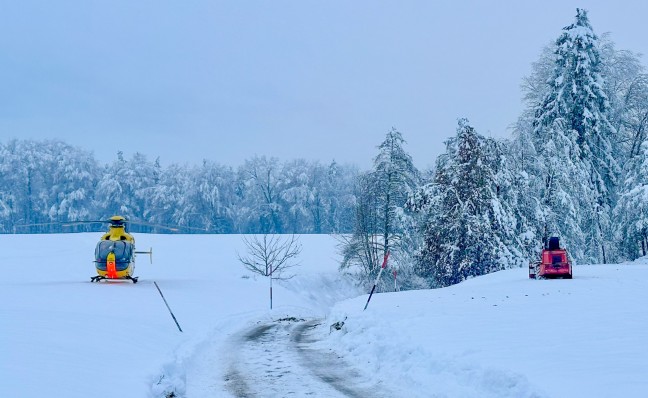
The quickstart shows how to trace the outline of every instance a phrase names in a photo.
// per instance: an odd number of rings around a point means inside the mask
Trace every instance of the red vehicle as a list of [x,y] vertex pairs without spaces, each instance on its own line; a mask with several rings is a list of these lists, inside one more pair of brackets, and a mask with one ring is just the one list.
[[529,278],[535,279],[556,278],[572,279],[572,266],[566,250],[560,246],[558,237],[550,237],[541,253],[541,260],[538,262],[530,263],[529,270]]

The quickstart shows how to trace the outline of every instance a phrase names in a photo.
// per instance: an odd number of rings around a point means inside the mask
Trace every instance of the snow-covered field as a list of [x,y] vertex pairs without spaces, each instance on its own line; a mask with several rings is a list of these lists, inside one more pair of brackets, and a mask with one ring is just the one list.
[[[477,278],[447,289],[376,294],[366,311],[361,311],[367,298],[337,274],[336,240],[328,236],[301,236],[303,248],[298,276],[284,283],[274,283],[274,310],[269,309],[269,286],[266,278],[252,276],[238,263],[236,252],[245,253],[241,235],[136,235],[138,250],[153,248],[153,265],[142,255],[138,258],[136,274],[140,276],[140,283],[89,283],[94,274],[93,253],[98,233],[58,235],[0,235],[0,395],[10,397],[159,397],[163,390],[174,388],[179,397],[229,397],[225,376],[232,337],[253,326],[292,316],[307,319],[325,318],[315,332],[318,349],[335,352],[358,369],[368,379],[404,397],[648,397],[648,259],[630,264],[574,267],[574,280],[530,281],[522,268]],[[152,282],[157,281],[183,330],[179,332]],[[345,321],[342,331],[331,331],[328,326],[337,321]]]

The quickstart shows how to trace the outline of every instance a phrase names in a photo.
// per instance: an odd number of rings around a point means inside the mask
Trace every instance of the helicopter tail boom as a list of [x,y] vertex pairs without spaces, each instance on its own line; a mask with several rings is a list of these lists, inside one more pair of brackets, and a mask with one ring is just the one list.
[[149,251],[135,251],[135,254],[148,254],[150,258],[150,262],[152,265],[152,248],[150,248]]

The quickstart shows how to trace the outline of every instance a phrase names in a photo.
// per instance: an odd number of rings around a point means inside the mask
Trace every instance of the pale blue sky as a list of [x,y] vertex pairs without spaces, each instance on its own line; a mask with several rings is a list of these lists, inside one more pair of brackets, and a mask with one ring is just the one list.
[[256,154],[288,159],[301,158],[355,163],[368,168],[378,145],[392,125],[402,132],[417,166],[429,166],[443,149],[443,140],[454,134],[457,118],[466,116],[482,135],[509,136],[508,128],[522,110],[520,86],[522,77],[529,73],[543,46],[556,39],[563,27],[573,22],[576,6],[587,9],[596,34],[610,32],[617,48],[648,53],[648,6],[642,1],[402,1],[167,1],[154,0],[67,1],[4,1],[0,7],[0,142],[12,138],[57,138],[93,151],[100,161],[112,160],[119,149],[129,156],[137,150],[152,157],[160,156],[163,164],[174,162],[200,163],[204,158],[236,166]]

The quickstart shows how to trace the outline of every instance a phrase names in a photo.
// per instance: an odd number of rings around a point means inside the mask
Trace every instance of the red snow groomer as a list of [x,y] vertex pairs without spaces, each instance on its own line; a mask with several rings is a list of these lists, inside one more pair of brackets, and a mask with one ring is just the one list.
[[559,241],[559,237],[550,237],[546,242],[541,254],[541,260],[538,262],[532,262],[529,266],[529,278],[534,279],[542,279],[555,278],[572,279],[572,266],[565,249],[560,247]]

